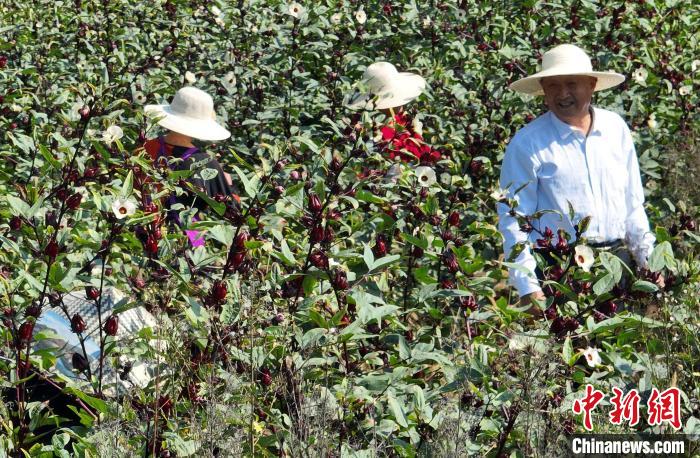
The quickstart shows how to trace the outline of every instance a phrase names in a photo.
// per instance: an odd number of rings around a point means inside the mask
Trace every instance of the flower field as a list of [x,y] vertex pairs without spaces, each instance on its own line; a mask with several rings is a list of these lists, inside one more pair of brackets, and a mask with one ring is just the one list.
[[[179,0],[135,1],[119,0],[0,1],[0,422],[0,457],[260,456],[265,457],[564,456],[569,435],[588,431],[581,401],[592,387],[606,395],[589,419],[594,433],[685,433],[700,454],[700,232],[700,146],[700,10],[695,2],[673,0],[538,2],[324,0],[317,2]],[[620,113],[632,130],[645,188],[645,208],[657,241],[647,269],[630,270],[615,256],[558,233],[542,231],[539,243],[556,256],[555,266],[541,262],[547,299],[542,319],[525,313],[507,279],[512,259],[504,259],[495,204],[516,205],[505,197],[498,180],[505,147],[516,131],[546,110],[541,99],[510,92],[507,84],[537,71],[543,52],[561,43],[576,43],[590,54],[594,67],[618,72],[628,77],[620,87],[595,94],[594,104]],[[213,96],[217,121],[232,133],[228,140],[200,144],[231,175],[238,197],[206,194],[190,181],[216,177],[217,170],[175,170],[150,157],[143,144],[163,132],[144,112],[145,105],[167,103],[182,86],[195,86]],[[347,107],[367,66],[379,60],[425,77],[428,89],[399,114]],[[615,390],[639,394],[640,422],[610,422]],[[677,421],[653,417],[659,398],[678,388]],[[172,204],[171,196],[194,195],[196,206]],[[523,231],[530,232],[536,215],[520,215]],[[584,238],[589,218],[572,221]],[[187,229],[205,238],[196,245]]]

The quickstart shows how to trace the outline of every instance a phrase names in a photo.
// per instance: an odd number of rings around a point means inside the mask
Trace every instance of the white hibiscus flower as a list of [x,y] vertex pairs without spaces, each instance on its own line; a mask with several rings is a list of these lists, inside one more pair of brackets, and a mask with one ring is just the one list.
[[589,367],[595,367],[601,364],[602,360],[597,349],[591,347],[587,347],[586,349],[581,351]]
[[432,185],[436,182],[436,175],[434,170],[430,167],[420,166],[415,169],[416,176],[418,180],[418,184],[423,187],[428,187]]
[[133,201],[126,199],[116,199],[112,205],[112,210],[114,214],[117,219],[122,219],[126,217],[130,216],[134,214],[136,209],[136,205]]
[[355,12],[355,18],[357,22],[361,25],[365,23],[367,19],[367,15],[366,14],[362,8],[361,8]]
[[195,82],[196,81],[196,77],[195,74],[189,71],[186,71],[184,77],[187,82],[191,84]]
[[295,2],[296,3],[291,3],[288,8],[287,13],[297,19],[303,14],[303,8],[300,4]]
[[639,68],[633,72],[632,76],[633,78],[636,82],[641,84],[646,82],[648,75],[648,73],[646,69],[642,68]]
[[579,245],[575,247],[575,253],[574,255],[575,261],[579,267],[581,267],[584,271],[589,272],[591,267],[595,260],[594,252],[589,246],[583,245]]
[[691,69],[694,73],[695,72],[699,69],[700,69],[700,60],[696,59],[697,60],[693,60],[691,64]]
[[686,96],[690,94],[691,90],[691,86],[687,85],[679,88],[679,94],[682,96]]
[[342,17],[342,13],[336,13],[331,16],[330,21],[331,23],[336,25],[341,23]]
[[102,136],[102,140],[109,145],[115,141],[121,139],[123,136],[123,130],[119,126],[113,125],[108,128],[103,132]]
[[652,113],[647,121],[647,126],[650,127],[648,128],[653,130],[656,129],[658,126],[658,124],[656,120],[655,114]]

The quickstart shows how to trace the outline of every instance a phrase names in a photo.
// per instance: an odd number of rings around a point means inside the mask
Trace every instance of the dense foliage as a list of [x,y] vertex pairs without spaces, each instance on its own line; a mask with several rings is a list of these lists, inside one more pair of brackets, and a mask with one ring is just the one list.
[[[6,1],[0,3],[0,194],[1,291],[0,364],[0,456],[135,456],[365,456],[558,455],[566,433],[584,430],[570,408],[589,382],[610,395],[613,387],[638,388],[645,401],[653,387],[682,389],[682,429],[689,434],[700,434],[699,340],[700,330],[697,164],[700,12],[692,2],[651,0],[631,2],[322,1],[297,4],[272,1]],[[614,70],[629,77],[621,87],[596,94],[596,104],[620,112],[632,128],[648,195],[647,209],[659,242],[646,272],[634,272],[624,288],[625,269],[613,255],[599,254],[588,273],[571,261],[576,242],[547,236],[562,264],[547,270],[548,313],[539,321],[516,309],[517,295],[506,285],[507,265],[495,223],[499,167],[508,138],[543,109],[540,100],[522,97],[506,89],[509,82],[536,70],[541,53],[562,42],[574,42],[590,52],[596,68]],[[151,162],[140,146],[159,132],[143,115],[144,104],[166,102],[185,83],[213,94],[219,119],[232,133],[231,140],[203,147],[217,155],[240,189],[241,204],[226,196],[206,200],[210,210],[194,222],[192,209],[178,208],[184,226],[205,230],[206,246],[192,249],[181,227],[168,223],[165,196],[190,191],[188,175]],[[368,64],[382,59],[426,77],[430,91],[408,106],[406,116],[389,131],[385,114],[348,110],[343,103]],[[56,369],[64,349],[45,344],[56,335],[34,331],[35,322],[50,310],[65,314],[83,348],[67,356],[73,377]],[[94,306],[99,320],[91,333],[103,356],[92,360],[85,346],[90,326],[67,310],[66,299],[77,291]],[[396,153],[395,141],[407,129],[420,134],[427,148],[419,159]],[[118,315],[143,307],[155,318],[133,334],[119,333]],[[596,431],[665,430],[642,422],[634,428],[611,426],[602,407],[594,416]],[[130,365],[143,365],[149,381],[141,386],[121,383]],[[124,297],[109,310],[103,303],[112,289]],[[595,348],[602,361],[581,358],[585,348]]]

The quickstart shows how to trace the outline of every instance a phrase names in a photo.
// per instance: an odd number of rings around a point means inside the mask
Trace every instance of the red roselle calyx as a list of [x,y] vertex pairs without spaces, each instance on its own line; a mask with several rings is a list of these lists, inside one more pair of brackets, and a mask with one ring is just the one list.
[[59,248],[57,242],[53,239],[49,241],[44,250],[44,254],[48,256],[49,258],[54,259],[57,255],[59,251]]
[[104,332],[109,336],[113,336],[117,335],[119,323],[118,316],[112,315],[106,321],[104,325]]
[[378,234],[376,238],[375,244],[372,250],[375,257],[379,258],[384,257],[387,253],[387,242],[386,237],[382,234]]
[[310,263],[319,269],[327,269],[329,264],[327,256],[322,251],[316,250],[310,256]]
[[225,300],[227,295],[227,287],[225,283],[220,281],[216,281],[212,287],[210,295],[213,300],[217,302],[221,302]]
[[245,242],[249,240],[249,234],[245,231],[241,231],[236,237],[234,243],[235,248],[239,251],[243,251],[245,248]]
[[66,200],[66,205],[69,209],[74,210],[78,208],[79,207],[82,200],[82,196],[80,193],[76,193],[72,195]]
[[84,332],[86,328],[86,324],[84,320],[80,314],[76,313],[77,314],[74,314],[71,320],[71,328],[74,333],[79,333],[77,334]]
[[89,366],[89,364],[87,360],[82,354],[78,353],[74,353],[72,356],[72,364],[75,369],[79,372],[83,372],[86,371]]
[[100,295],[100,291],[96,287],[90,286],[86,288],[86,296],[88,299],[95,300],[99,299]]
[[322,208],[322,204],[319,197],[314,193],[310,193],[309,196],[309,209],[314,213],[319,213]]
[[449,215],[448,219],[448,223],[452,226],[456,226],[459,225],[460,221],[460,216],[458,212],[454,211]]
[[157,254],[158,252],[158,243],[155,237],[153,236],[148,236],[148,237],[144,246],[144,249],[147,254],[147,255],[152,256]]
[[30,320],[23,323],[20,327],[18,333],[19,340],[26,341],[30,340],[33,332],[34,326],[34,322]]
[[348,289],[349,285],[346,272],[340,269],[336,269],[333,274],[331,280],[334,288],[338,290],[343,291]]
[[450,272],[454,273],[458,272],[460,268],[456,257],[450,248],[444,252],[443,257],[443,262]]
[[310,236],[311,240],[313,243],[317,243],[323,241],[325,237],[325,232],[322,226],[318,225],[312,229]]
[[19,216],[15,216],[10,220],[9,225],[11,229],[11,230],[16,231],[22,228],[22,220]]

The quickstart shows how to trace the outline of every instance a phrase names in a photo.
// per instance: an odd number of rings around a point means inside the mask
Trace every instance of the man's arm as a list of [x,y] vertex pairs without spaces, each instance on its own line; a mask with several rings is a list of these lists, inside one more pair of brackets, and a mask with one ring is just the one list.
[[654,247],[655,237],[651,232],[647,216],[643,207],[644,195],[637,157],[630,132],[625,123],[623,137],[623,148],[627,155],[628,182],[625,196],[627,208],[627,214],[625,222],[625,241],[638,266],[645,267],[649,256]]
[[[538,163],[533,155],[523,150],[516,142],[512,141],[507,147],[501,170],[500,183],[501,188],[506,189],[508,197],[518,199],[517,211],[522,214],[529,215],[534,213],[537,208],[537,174]],[[519,295],[525,300],[542,297],[540,285],[535,275],[536,263],[529,246],[526,245],[524,250],[516,257],[515,262],[524,268],[524,272],[520,270],[511,268],[509,271],[510,283],[517,288]],[[499,216],[499,229],[504,239],[504,252],[507,259],[517,243],[523,242],[527,244],[528,234],[520,230],[517,219],[509,214],[510,208],[502,203],[498,203],[497,208]],[[514,196],[514,191],[522,187],[522,189]],[[533,293],[534,296],[523,297]]]

